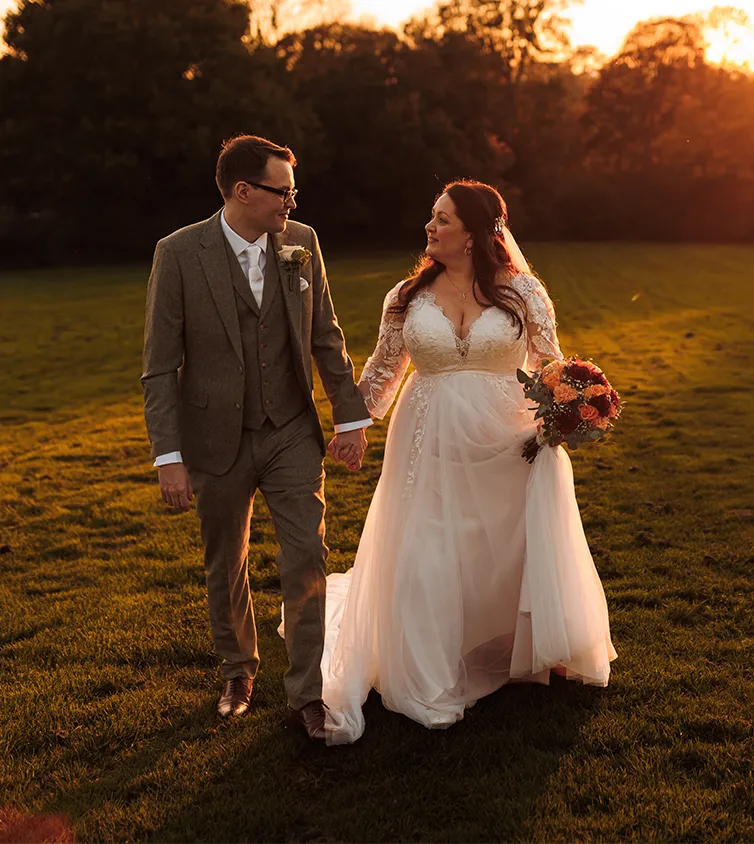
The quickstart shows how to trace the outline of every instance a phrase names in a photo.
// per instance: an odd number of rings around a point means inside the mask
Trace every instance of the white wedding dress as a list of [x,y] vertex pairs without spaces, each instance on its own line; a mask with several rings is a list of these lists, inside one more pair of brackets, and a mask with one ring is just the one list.
[[385,706],[431,728],[447,727],[463,717],[465,709],[512,679],[549,683],[549,667],[564,666],[569,677],[605,687],[616,652],[611,645],[606,600],[585,539],[574,492],[571,465],[565,449],[542,448],[531,466],[520,456],[523,444],[537,429],[516,374],[516,368],[535,369],[543,358],[561,358],[552,304],[542,284],[532,276],[521,272],[511,282],[527,303],[528,318],[521,338],[511,318],[495,306],[482,311],[462,340],[429,291],[417,293],[404,317],[388,314],[387,307],[395,301],[400,283],[386,297],[378,343],[359,380],[372,416],[383,417],[393,402],[410,362],[416,367],[403,388],[389,426],[382,473],[367,516],[353,568],[327,578],[326,640],[322,666],[328,744],[353,743],[365,730],[362,706],[371,688],[378,690]]

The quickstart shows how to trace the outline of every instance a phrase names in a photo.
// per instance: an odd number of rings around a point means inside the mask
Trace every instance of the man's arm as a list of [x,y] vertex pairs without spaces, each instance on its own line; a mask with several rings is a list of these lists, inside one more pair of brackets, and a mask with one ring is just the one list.
[[178,370],[183,362],[183,295],[180,271],[176,256],[162,240],[157,246],[150,275],[147,294],[142,383],[144,394],[144,409],[147,431],[151,444],[153,458],[181,450],[178,416]]
[[[346,351],[344,337],[334,312],[323,260],[316,233],[312,229],[312,290],[313,302],[312,325],[312,353],[326,393],[331,404],[336,433],[345,433],[351,426],[363,428],[371,424],[371,418],[360,392],[355,383],[353,365]],[[349,426],[339,430],[340,426]]]
[[162,499],[170,506],[187,511],[193,495],[188,474],[180,456],[180,437],[178,419],[178,393],[177,374],[184,358],[183,337],[183,295],[180,271],[176,257],[161,240],[156,249],[148,286],[146,312],[142,383],[144,394],[144,407],[145,419],[153,457],[157,466]]

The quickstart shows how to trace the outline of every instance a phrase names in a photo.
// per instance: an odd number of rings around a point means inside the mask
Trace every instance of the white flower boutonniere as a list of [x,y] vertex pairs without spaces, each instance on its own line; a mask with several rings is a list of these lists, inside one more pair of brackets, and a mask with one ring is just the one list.
[[289,280],[289,289],[293,290],[294,277],[301,268],[306,265],[312,256],[312,252],[305,247],[298,245],[286,245],[279,250],[278,254],[281,264],[283,264],[288,272]]

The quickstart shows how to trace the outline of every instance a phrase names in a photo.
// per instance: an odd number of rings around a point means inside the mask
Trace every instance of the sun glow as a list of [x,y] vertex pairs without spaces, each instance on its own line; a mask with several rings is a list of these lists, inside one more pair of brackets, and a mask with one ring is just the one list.
[[747,25],[731,23],[715,29],[708,28],[705,33],[708,43],[706,54],[708,61],[715,64],[745,66],[754,69],[754,9],[750,21]]
[[[619,49],[625,37],[637,22],[656,17],[677,17],[693,14],[708,15],[716,6],[734,10],[734,17],[727,19],[721,16],[716,26],[707,28],[704,33],[708,43],[707,57],[711,63],[733,66],[747,66],[754,71],[754,0],[677,0],[580,0],[575,0],[573,7],[566,12],[571,21],[570,35],[573,46],[593,46],[606,56],[614,55]],[[402,22],[435,6],[434,0],[350,0],[353,19],[377,26],[399,27]],[[17,0],[0,0],[0,18],[17,5]]]
[[[567,11],[567,15],[571,20],[570,35],[573,46],[591,45],[607,56],[616,54],[626,36],[637,22],[656,17],[678,17],[691,14],[709,14],[715,6],[728,6],[723,0],[718,3],[688,0],[619,0],[584,0]],[[754,0],[739,0],[729,5],[749,17],[748,25],[722,20],[716,28],[709,28],[704,32],[709,44],[707,56],[710,62],[754,67]],[[410,17],[418,14],[434,5],[426,0],[351,0],[353,16],[380,25],[396,27]]]

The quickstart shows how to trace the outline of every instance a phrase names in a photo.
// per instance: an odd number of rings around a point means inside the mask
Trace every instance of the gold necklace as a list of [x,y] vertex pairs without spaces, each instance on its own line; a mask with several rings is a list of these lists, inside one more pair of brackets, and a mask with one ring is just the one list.
[[445,273],[449,280],[456,290],[460,295],[462,300],[466,299],[468,294],[473,290],[476,280],[475,276],[472,281],[471,285],[467,291],[461,290],[451,277],[446,268]]

